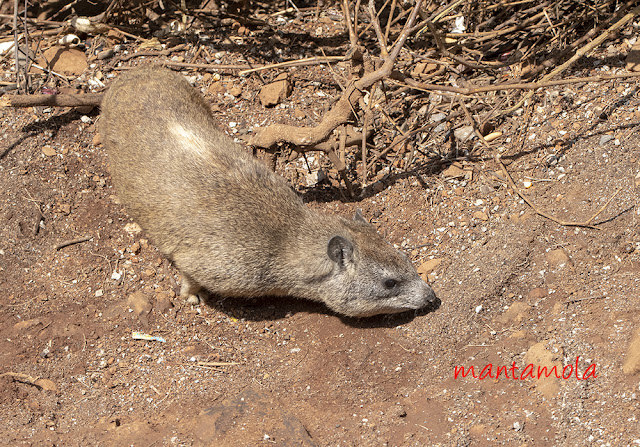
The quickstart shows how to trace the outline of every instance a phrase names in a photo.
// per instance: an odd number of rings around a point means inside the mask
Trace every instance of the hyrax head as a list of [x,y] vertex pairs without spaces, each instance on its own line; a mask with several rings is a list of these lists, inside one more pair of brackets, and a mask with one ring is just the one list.
[[347,316],[364,317],[380,314],[396,313],[420,309],[436,302],[437,299],[431,287],[422,280],[406,256],[395,249],[380,236],[372,225],[365,221],[358,211],[353,221],[341,219],[345,231],[329,237],[326,247],[325,257],[328,261],[331,272],[324,277],[317,285],[322,291],[322,301],[334,311]]

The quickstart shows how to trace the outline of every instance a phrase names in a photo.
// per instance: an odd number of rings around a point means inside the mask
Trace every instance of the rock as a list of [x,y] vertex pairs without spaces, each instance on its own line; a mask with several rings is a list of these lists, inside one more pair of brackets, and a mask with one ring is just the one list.
[[276,77],[276,79],[271,83],[263,86],[260,91],[258,96],[261,103],[264,107],[270,107],[278,104],[291,94],[292,88],[291,82],[290,82],[286,73],[282,73]]
[[465,176],[465,172],[458,163],[453,163],[447,168],[443,171],[442,170],[442,174],[445,178],[449,179],[458,178],[462,178]]
[[627,56],[626,63],[626,69],[629,71],[640,71],[640,39],[632,46]]
[[413,77],[418,77],[422,74],[428,74],[436,71],[440,66],[434,63],[418,62],[414,67],[411,73]]
[[58,390],[57,386],[56,385],[52,380],[46,379],[37,379],[34,383],[34,384],[44,390],[57,392]]
[[417,269],[418,274],[424,279],[426,279],[426,276],[433,271],[439,266],[442,261],[442,258],[437,258],[429,260],[422,263]]
[[110,48],[111,49],[106,49],[101,51],[96,54],[96,58],[99,60],[102,60],[107,59],[113,56],[115,52],[114,49]]
[[291,410],[281,403],[271,394],[251,388],[246,388],[236,395],[226,399],[216,405],[205,410],[192,421],[186,421],[181,425],[193,433],[192,437],[197,445],[238,445],[238,440],[255,440],[252,445],[265,445],[262,440],[268,440],[277,445],[287,445],[305,447],[311,447],[317,445],[311,437],[307,429]]
[[479,191],[481,194],[486,195],[490,194],[494,192],[494,188],[488,185],[484,184],[480,186]]
[[478,437],[484,435],[486,431],[486,427],[482,424],[478,424],[471,427],[470,426],[469,433],[471,436]]
[[464,126],[454,130],[454,137],[458,140],[462,142],[464,142],[471,139],[474,135],[474,130],[472,126]]
[[432,115],[431,116],[431,121],[434,122],[439,122],[445,119],[448,116],[444,113],[439,112],[441,113],[436,113]]
[[481,211],[477,211],[473,213],[472,217],[479,220],[484,221],[488,221],[489,219],[488,215],[485,213]]
[[165,313],[171,309],[174,305],[171,298],[176,295],[169,292],[164,291],[156,293],[155,300],[154,309],[161,313]]
[[124,228],[127,233],[132,236],[136,236],[142,232],[142,229],[137,223],[133,222],[131,223],[127,223]]
[[527,295],[527,301],[531,302],[533,301],[537,301],[547,296],[548,294],[548,290],[544,288],[533,288]]
[[523,340],[529,337],[526,331],[520,330],[521,331],[516,331],[510,334],[508,338],[512,338],[516,340]]
[[402,418],[407,416],[406,410],[405,410],[403,406],[398,404],[398,405],[393,406],[389,411],[390,416],[394,417],[395,418]]
[[13,325],[14,329],[18,331],[23,330],[30,329],[30,328],[42,323],[40,319],[36,318],[19,322]]
[[632,375],[640,372],[640,327],[635,332],[629,345],[623,366],[623,371],[625,374]]
[[137,316],[146,315],[151,311],[152,307],[148,299],[145,294],[141,291],[137,291],[128,296],[127,304],[133,311]]
[[295,108],[293,114],[294,118],[301,120],[305,118],[306,118],[306,114],[301,110],[297,108]]
[[[559,388],[557,375],[562,376],[562,365],[559,360],[563,355],[562,350],[555,354],[545,347],[545,342],[540,342],[530,347],[524,357],[524,369],[533,364],[533,373],[535,378],[532,381],[538,391],[548,399],[555,397],[558,394]],[[547,368],[548,377],[544,373],[538,379],[538,369],[543,367]]]
[[548,154],[546,157],[545,161],[546,165],[550,167],[553,166],[557,165],[557,164],[559,161],[559,157],[555,154]]
[[513,302],[509,309],[497,318],[498,322],[505,324],[513,322],[514,323],[521,323],[524,319],[528,318],[528,314],[531,308],[528,304],[521,302]]
[[141,247],[139,242],[137,241],[130,246],[130,251],[135,255],[137,255],[140,251]]
[[571,261],[570,258],[563,248],[559,248],[546,253],[546,259],[550,266],[554,269],[561,269],[568,265],[571,265]]
[[235,85],[233,86],[227,90],[227,94],[228,93],[233,96],[236,97],[240,96],[242,93],[242,89],[238,86]]
[[612,135],[606,134],[602,134],[599,141],[599,145],[602,146],[606,144],[608,142],[614,139],[615,137]]
[[68,75],[81,75],[88,67],[86,56],[84,52],[79,49],[56,46],[54,46],[44,51],[43,55],[46,61],[49,61],[49,65],[53,71]]
[[555,302],[551,310],[550,315],[554,317],[561,317],[566,307],[565,305],[559,302]]
[[153,37],[153,38],[144,41],[138,46],[139,51],[143,51],[150,50],[157,51],[162,50],[162,45],[158,38],[157,37]]
[[222,83],[222,82],[217,81],[210,84],[207,90],[207,93],[214,95],[221,94],[225,92],[225,88]]
[[43,146],[42,149],[43,154],[47,156],[55,156],[56,154],[56,150],[53,148],[49,146]]
[[[327,176],[323,169],[319,169],[305,174],[306,186],[311,187],[323,182],[327,179]],[[379,192],[384,188],[381,188],[380,191],[375,192]]]
[[631,273],[640,274],[640,261],[636,261],[632,260],[627,262],[621,266],[619,272],[624,273]]

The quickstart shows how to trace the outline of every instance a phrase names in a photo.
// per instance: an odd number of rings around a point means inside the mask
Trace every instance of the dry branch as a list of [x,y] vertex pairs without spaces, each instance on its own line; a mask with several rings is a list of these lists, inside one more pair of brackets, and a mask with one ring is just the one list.
[[415,80],[399,72],[394,71],[391,76],[392,79],[399,81],[414,89],[428,91],[438,91],[463,95],[470,95],[488,92],[514,90],[534,90],[553,86],[592,82],[603,82],[609,80],[640,77],[640,72],[585,77],[573,78],[540,82],[520,83],[507,83],[473,87],[456,87],[444,85],[424,83]]
[[[577,50],[575,54],[568,60],[543,77],[541,81],[544,82],[548,81],[557,75],[563,72],[575,63],[583,56],[587,54],[604,42],[610,36],[625,25],[633,20],[640,12],[640,6],[637,6],[606,30],[603,33],[583,47]],[[534,92],[529,92],[516,104],[503,113],[507,114],[521,107],[524,102],[532,96]]]
[[[336,104],[323,118],[319,125],[312,128],[278,124],[274,124],[262,129],[258,130],[250,142],[251,146],[270,149],[279,143],[289,143],[298,147],[301,152],[309,150],[319,150],[314,147],[328,138],[331,132],[339,126],[348,122],[355,110],[359,109],[359,102],[364,95],[364,91],[372,86],[377,82],[388,77],[391,73],[396,59],[410,34],[410,30],[414,23],[422,1],[418,0],[397,41],[392,50],[385,56],[383,65],[377,70],[365,74],[359,79],[352,81],[347,87]],[[369,1],[369,10],[372,16],[372,20],[377,20],[372,0]],[[380,48],[384,48],[384,41],[378,41]],[[384,54],[387,50],[381,50]]]
[[[353,78],[345,87],[335,78],[342,90],[337,100],[315,128],[307,128],[277,124],[257,130],[250,143],[254,146],[271,150],[280,143],[292,143],[296,152],[321,151],[327,155],[345,180],[358,178],[362,186],[375,175],[373,168],[390,166],[385,156],[399,151],[399,146],[422,132],[422,139],[442,122],[448,130],[457,125],[465,107],[472,111],[492,110],[483,114],[483,120],[497,125],[500,117],[520,106],[529,95],[519,92],[563,85],[638,77],[640,73],[631,73],[558,79],[583,56],[587,55],[630,23],[640,12],[638,2],[605,0],[594,5],[581,5],[575,1],[527,0],[491,2],[472,2],[468,0],[449,0],[433,9],[394,0],[379,1],[341,1],[350,48],[344,56],[319,56],[261,66],[257,63],[232,65],[197,63],[202,45],[189,62],[163,62],[166,66],[182,69],[217,71],[231,70],[240,76],[268,69],[277,69],[339,61],[351,61]],[[86,21],[105,30],[125,28],[144,37],[121,32],[138,40],[150,37],[146,28],[130,26],[122,9],[128,2],[111,0],[107,12],[95,17],[63,22],[52,22],[68,5],[46,20],[18,17],[16,6],[12,15],[0,15],[6,21],[5,27],[19,43],[14,49],[26,48],[25,41],[36,27],[40,38],[61,32],[62,27]],[[93,93],[84,95],[2,96],[0,105],[15,107],[46,106],[98,106],[103,94]],[[115,67],[113,63],[147,55],[156,57],[191,47],[190,42],[158,52],[140,52],[112,59],[101,70],[127,70],[134,66]],[[393,132],[384,147],[373,148],[366,138],[374,129]],[[421,40],[408,58],[397,58],[409,35]],[[362,162],[356,175],[347,176],[345,158],[359,158]],[[450,33],[452,21],[464,16],[466,29],[463,33]],[[398,116],[402,116],[391,129],[379,116]],[[448,116],[438,123],[431,122],[429,114],[443,112]],[[356,144],[359,154],[345,157],[345,148]],[[25,58],[21,54],[17,69],[22,77],[26,67]],[[373,99],[379,85],[388,102]],[[142,18],[143,7],[137,6],[128,12]],[[180,11],[202,16],[210,12],[190,9]],[[371,42],[365,39],[373,39],[379,54],[371,54]],[[436,69],[416,69],[418,64],[436,66]],[[418,145],[414,152],[430,157]],[[360,20],[363,13],[369,15],[369,24]],[[426,107],[426,114],[415,114],[419,107]],[[352,124],[364,127],[362,132],[354,131]],[[439,93],[427,98],[422,91]],[[500,91],[513,93],[497,95],[486,94]],[[166,20],[170,20],[170,9],[164,12]],[[467,104],[457,107],[462,96]],[[363,100],[368,91],[370,98],[368,104]],[[415,161],[412,154],[405,168]],[[21,77],[18,81],[23,88],[25,80]],[[508,65],[510,70],[497,70]],[[318,6],[306,10],[317,11]]]
[[6,95],[0,99],[0,107],[21,107],[44,106],[72,107],[87,106],[99,106],[103,97],[103,93],[88,93],[86,94],[63,94],[51,95],[47,94],[31,95],[20,95],[10,96]]

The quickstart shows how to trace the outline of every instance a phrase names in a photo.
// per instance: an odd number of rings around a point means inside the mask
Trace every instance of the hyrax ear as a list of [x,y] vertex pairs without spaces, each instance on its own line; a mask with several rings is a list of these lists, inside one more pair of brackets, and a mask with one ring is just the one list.
[[362,213],[362,210],[358,208],[355,213],[354,218],[353,220],[358,222],[367,223],[367,224],[369,223],[364,217]]
[[343,268],[347,263],[351,262],[353,255],[353,244],[346,239],[340,236],[333,236],[328,244],[327,252],[330,259],[335,262]]

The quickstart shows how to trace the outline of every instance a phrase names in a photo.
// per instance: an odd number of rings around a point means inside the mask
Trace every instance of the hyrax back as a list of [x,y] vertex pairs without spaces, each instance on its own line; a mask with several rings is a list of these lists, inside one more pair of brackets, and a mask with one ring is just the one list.
[[218,129],[206,101],[182,76],[162,68],[143,68],[123,75],[112,84],[103,101],[100,131],[109,155],[112,179],[118,194],[129,213],[183,274],[183,293],[190,294],[203,287],[220,296],[241,297],[288,295],[322,302],[335,311],[348,316],[367,316],[422,308],[436,299],[432,290],[418,275],[408,259],[386,243],[360,215],[353,220],[320,214],[308,208],[281,177],[272,172]]

